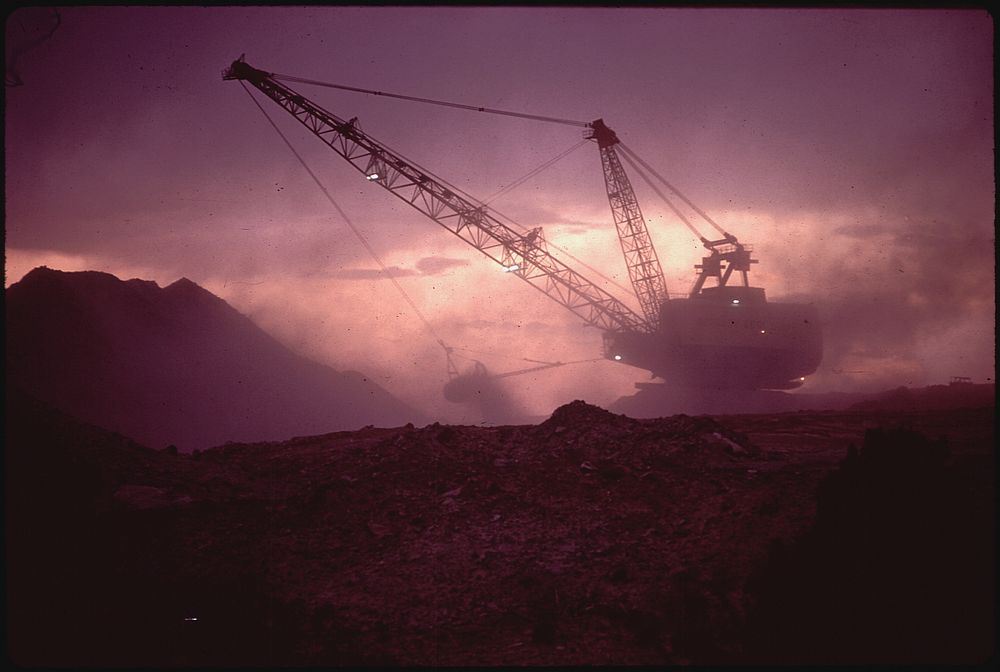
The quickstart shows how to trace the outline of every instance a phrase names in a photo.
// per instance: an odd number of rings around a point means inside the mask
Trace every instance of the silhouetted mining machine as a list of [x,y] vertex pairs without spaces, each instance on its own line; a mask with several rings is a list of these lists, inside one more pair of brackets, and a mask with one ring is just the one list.
[[[748,276],[752,264],[751,249],[727,233],[621,142],[602,120],[580,122],[469,106],[372,91],[265,72],[248,65],[241,56],[223,74],[224,79],[249,83],[275,102],[372,182],[381,186],[499,264],[509,274],[517,276],[604,333],[604,357],[648,371],[676,386],[717,389],[793,389],[818,368],[823,353],[817,311],[812,304],[769,304],[762,288],[750,286]],[[522,234],[497,219],[489,208],[365,134],[353,120],[345,121],[277,80],[300,82],[583,127],[599,148],[608,197],[632,286],[642,310],[642,316],[550,253],[540,228]],[[702,259],[693,288],[685,298],[669,298],[663,272],[630,181],[620,161],[618,149],[629,163],[700,239],[709,254]],[[636,164],[642,165],[721,234],[715,241],[703,236]]]

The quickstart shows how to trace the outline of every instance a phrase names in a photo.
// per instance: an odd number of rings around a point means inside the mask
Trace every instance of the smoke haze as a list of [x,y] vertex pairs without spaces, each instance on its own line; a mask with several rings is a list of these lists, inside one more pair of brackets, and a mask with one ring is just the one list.
[[[479,422],[478,410],[447,403],[439,393],[447,378],[444,351],[368,255],[236,83],[221,81],[219,72],[242,53],[258,68],[337,83],[586,121],[603,118],[621,139],[727,229],[752,246],[759,263],[751,277],[772,299],[816,302],[824,322],[825,360],[803,391],[846,391],[938,383],[958,374],[982,382],[994,374],[993,20],[985,10],[850,10],[495,8],[82,8],[61,9],[59,30],[17,59],[22,86],[8,90],[6,110],[6,286],[38,264],[65,270],[92,269],[169,284],[185,276],[218,295],[296,351],[339,369],[359,369],[393,393],[442,420]],[[567,362],[598,357],[601,335],[359,175],[269,102],[262,102],[464,366],[478,358],[497,374],[530,367],[524,359]],[[494,193],[581,140],[577,130],[300,86],[298,90],[345,119],[357,116],[364,131],[479,198]],[[608,207],[597,152],[590,143],[492,204],[625,286],[627,277]],[[535,416],[576,397],[607,406],[649,375],[608,361],[562,366],[498,381],[505,399]],[[642,182],[631,176],[674,296],[689,291],[702,251],[698,242]],[[580,268],[584,275],[635,305],[619,288]]]

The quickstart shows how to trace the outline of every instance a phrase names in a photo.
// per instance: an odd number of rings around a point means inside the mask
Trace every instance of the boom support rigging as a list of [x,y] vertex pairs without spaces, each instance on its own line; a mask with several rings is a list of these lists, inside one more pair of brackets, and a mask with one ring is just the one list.
[[619,142],[616,134],[600,118],[591,124],[591,132],[588,137],[597,141],[600,152],[607,193],[630,278],[647,322],[651,324],[658,324],[661,306],[668,298],[663,271],[652,243],[634,191],[614,148]]
[[[246,81],[271,99],[363,174],[370,181],[375,182],[534,287],[571,311],[587,324],[609,332],[654,332],[657,322],[649,319],[648,301],[655,301],[657,288],[662,286],[662,270],[659,286],[653,281],[645,303],[640,294],[645,320],[620,301],[549,253],[540,228],[522,235],[492,216],[485,205],[453,191],[442,181],[364,133],[352,121],[345,121],[277,81],[273,75],[250,66],[240,58],[223,73],[224,79]],[[650,261],[643,245],[648,245],[648,233],[645,242],[638,242],[643,251],[635,257],[641,278],[650,274]],[[658,272],[659,265],[654,252],[652,258]],[[635,219],[624,220],[626,226]]]

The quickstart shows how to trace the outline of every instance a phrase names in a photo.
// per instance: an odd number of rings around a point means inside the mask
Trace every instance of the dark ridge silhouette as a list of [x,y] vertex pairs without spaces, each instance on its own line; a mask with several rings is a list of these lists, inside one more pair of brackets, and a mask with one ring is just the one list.
[[373,425],[391,426],[423,421],[421,415],[354,370],[341,372],[294,354],[217,296],[185,278],[161,289],[155,282],[134,279],[125,281],[101,272],[63,272],[42,267],[34,270],[6,290],[7,378],[34,396],[87,421],[127,435],[156,449],[171,444],[188,451],[232,441],[272,440]]
[[902,664],[984,664],[995,656],[995,552],[993,487],[994,469],[992,455],[950,459],[948,444],[905,429],[873,429],[866,432],[860,453],[852,444],[844,461],[819,486],[816,525],[794,545],[775,544],[768,563],[749,584],[756,603],[748,621],[744,661],[789,664],[887,663]]

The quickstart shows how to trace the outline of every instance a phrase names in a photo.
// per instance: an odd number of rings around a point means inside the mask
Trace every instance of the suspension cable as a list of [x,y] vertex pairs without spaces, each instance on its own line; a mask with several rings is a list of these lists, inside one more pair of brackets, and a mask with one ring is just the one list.
[[[521,357],[516,357],[495,352],[480,351],[463,347],[455,346],[452,350],[492,357],[498,357],[515,361],[524,361],[541,364],[555,364],[552,362],[544,361]],[[460,354],[456,351],[455,356],[472,361],[477,361],[470,357]]]
[[[575,262],[616,287],[627,294],[636,298],[634,290],[624,286],[594,267],[585,262],[574,255],[565,248],[551,241],[546,240],[546,245],[559,251]],[[505,220],[523,232],[529,232],[528,228],[514,220],[510,217],[492,208],[489,209],[500,218]]]
[[497,379],[515,376],[563,366],[572,364],[596,362],[597,361],[605,361],[605,358],[591,358],[591,359],[566,362],[544,363],[538,366],[525,369],[495,374],[492,374],[490,377]]
[[[508,193],[528,180],[567,156],[588,142],[585,138],[560,154],[537,167],[521,178],[482,201],[483,205],[487,206],[498,197],[504,193]],[[547,245],[558,250],[577,263],[629,295],[634,296],[634,291],[624,286],[575,256],[566,249],[551,241],[546,241]],[[492,207],[489,208],[494,214],[503,219],[522,231],[527,232],[528,228]]]
[[[461,109],[587,128],[591,128],[591,122],[586,122],[498,109],[380,91],[338,84],[278,73],[270,73],[271,78],[292,82],[301,83],[372,95]],[[729,234],[709,216],[640,157],[623,143],[619,142],[622,149],[650,172],[722,235],[728,238]],[[700,238],[704,239],[663,194],[653,187],[656,192]],[[518,186],[534,174],[531,174],[506,189],[508,191]],[[506,191],[502,190],[485,200],[487,204]],[[644,175],[644,180],[652,186],[649,180]]]
[[553,165],[587,143],[588,139],[583,139],[565,151],[542,164],[538,166],[527,174],[496,192],[482,201],[485,206],[500,196],[511,191],[525,182]]
[[633,169],[664,201],[690,230],[702,241],[706,240],[705,238],[680,210],[676,207],[668,197],[664,194],[658,188],[641,169],[637,166],[628,153],[623,153],[622,156],[625,160]]
[[[475,203],[481,203],[478,198],[413,160],[406,157],[400,152],[383,142],[381,144],[397,156],[404,158],[407,163],[423,173],[432,177],[439,183],[445,186],[454,193],[458,194]],[[630,296],[635,296],[634,291],[622,285],[592,266],[581,260],[564,248],[552,242],[546,241],[548,246],[557,250]],[[504,220],[523,233],[528,233],[530,229],[512,218],[498,211],[493,207],[488,208],[495,215]]]
[[[557,361],[553,362],[528,358],[520,358],[493,352],[484,352],[456,346],[452,350],[506,359],[514,361],[523,361],[540,365],[532,368],[497,374],[492,374],[491,377],[496,378],[507,377],[520,374],[568,365],[606,361],[606,358],[602,357],[574,360],[566,362]],[[453,352],[455,357],[474,362],[480,361],[468,356]]]
[[382,96],[461,109],[548,122],[581,127],[589,127],[591,123],[517,112],[418,97],[353,87],[275,73],[270,73],[271,78],[361,93],[372,95]]
[[[452,350],[492,357],[498,357],[515,361],[524,361],[532,363],[548,365],[563,365],[601,361],[605,361],[604,357],[586,359],[567,362],[553,362],[522,357],[516,357],[495,352],[480,351],[463,347],[455,346]],[[472,361],[476,360],[456,352],[455,356]]]
[[[474,202],[487,205],[457,185],[451,183],[415,161],[406,157],[385,143],[381,143],[388,149],[398,156],[402,157],[411,165],[450,189],[454,193],[458,194]],[[624,292],[628,295],[635,297],[634,291],[624,286],[592,266],[581,260],[564,248],[554,243],[546,241],[548,246],[558,250],[574,261]],[[387,94],[353,87],[349,87],[284,75],[272,74],[272,78],[281,78],[286,80],[344,89],[387,96],[400,97],[393,94]],[[528,232],[530,229],[492,207],[490,207],[490,212],[511,224],[522,232]],[[585,127],[590,127],[590,123],[542,118],[542,120],[559,121]],[[466,109],[480,110],[480,108],[463,104],[439,103]],[[402,98],[424,102],[441,102],[428,99],[408,97]],[[586,138],[582,143],[576,145],[558,158],[562,158],[586,142]],[[504,113],[516,116],[524,116],[528,118],[536,118],[532,115],[521,115],[517,113]],[[493,112],[485,109],[481,111]],[[491,199],[496,198],[496,194]]]
[[619,143],[622,148],[627,154],[631,156],[677,195],[682,200],[720,233],[727,238],[730,236],[725,230],[703,211],[692,202],[681,192],[664,178],[632,150],[623,143]]
[[[476,197],[412,159],[405,157],[403,153],[396,150],[383,142],[383,146],[398,156],[404,158],[406,162],[426,175],[433,177],[436,181],[450,189],[454,193],[458,194],[473,202],[480,203]],[[581,260],[564,248],[554,243],[547,241],[548,246],[560,251],[568,257],[627,294],[634,297],[634,292],[601,272],[592,266]],[[492,207],[489,210],[495,215],[505,220],[525,234],[530,229]],[[251,96],[255,104],[260,108],[256,100]]]
[[[415,161],[406,157],[400,152],[383,142],[383,146],[396,155],[404,158],[406,162],[426,175],[432,176],[436,181],[450,189],[454,193],[458,194],[475,203],[479,203],[485,206],[478,198]],[[546,241],[547,246],[556,249],[577,263],[629,295],[635,297],[634,290],[628,288],[609,277],[597,269],[578,258],[563,247],[553,242]],[[490,211],[499,218],[504,220],[523,233],[528,233],[530,229],[512,218],[490,206]]]
[[363,233],[355,225],[346,213],[335,200],[317,176],[309,167],[303,158],[241,80],[240,84],[254,103],[320,189],[379,267],[383,274],[395,287],[440,346],[450,355],[452,349],[445,344],[405,290],[392,275]]

